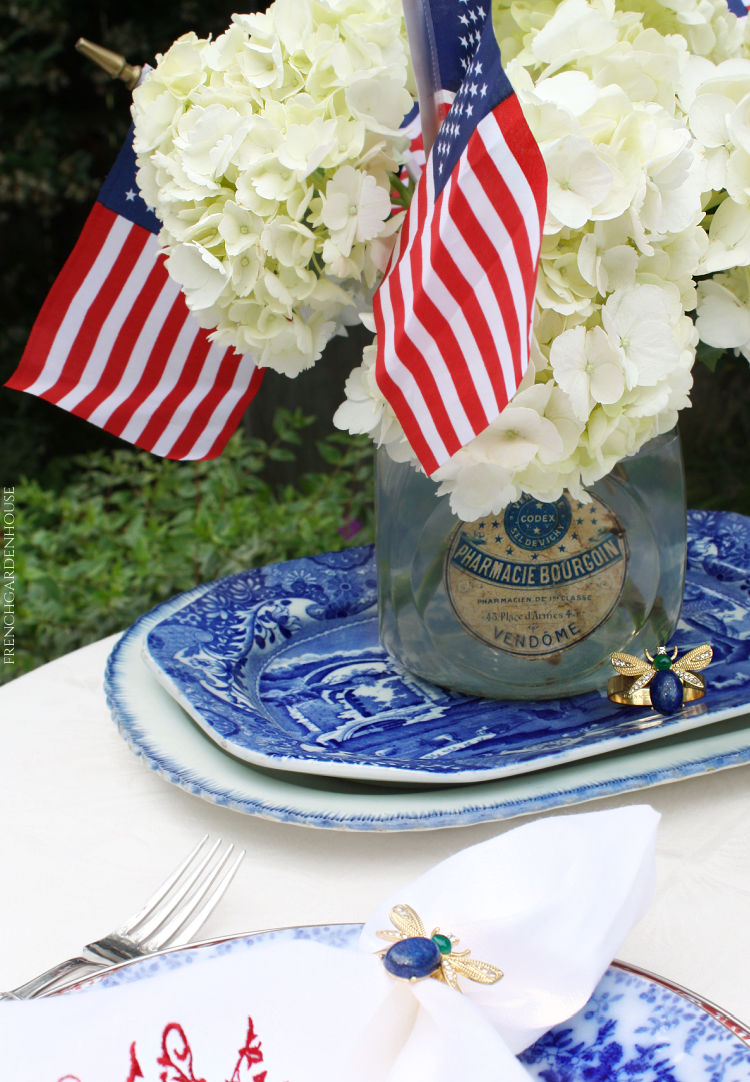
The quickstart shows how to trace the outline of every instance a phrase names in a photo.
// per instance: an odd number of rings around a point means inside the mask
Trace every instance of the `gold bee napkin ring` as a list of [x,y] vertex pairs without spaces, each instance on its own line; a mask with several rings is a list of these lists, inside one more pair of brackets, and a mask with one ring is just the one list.
[[396,930],[377,931],[378,937],[391,942],[392,946],[378,952],[388,973],[397,979],[412,982],[432,978],[442,981],[457,991],[461,991],[458,982],[459,975],[481,984],[493,984],[503,976],[503,972],[491,964],[469,957],[470,950],[454,951],[459,941],[456,937],[447,935],[435,928],[429,937],[419,916],[409,905],[401,904],[392,908],[389,915]]
[[608,698],[615,703],[631,706],[649,706],[664,714],[671,714],[681,709],[684,703],[698,700],[705,695],[706,687],[704,678],[695,674],[712,661],[712,647],[707,643],[689,651],[678,659],[678,649],[674,648],[671,656],[666,646],[660,646],[653,656],[645,649],[643,660],[629,654],[616,652],[611,655],[611,662],[617,675],[609,679],[607,686]]

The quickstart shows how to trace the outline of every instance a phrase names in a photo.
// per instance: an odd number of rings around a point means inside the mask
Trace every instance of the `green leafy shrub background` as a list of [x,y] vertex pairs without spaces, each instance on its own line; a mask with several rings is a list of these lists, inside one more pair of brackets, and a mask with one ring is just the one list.
[[50,659],[125,627],[159,602],[200,583],[252,567],[372,540],[372,448],[368,441],[335,435],[320,443],[318,449],[329,468],[321,473],[300,471],[296,484],[272,484],[265,479],[274,462],[295,461],[307,423],[302,414],[279,410],[276,416],[277,437],[270,442],[236,433],[219,459],[210,462],[188,463],[164,461],[134,450],[97,451],[71,459],[68,480],[57,489],[26,480],[15,491],[16,587],[16,665],[3,665],[2,677],[6,680]]

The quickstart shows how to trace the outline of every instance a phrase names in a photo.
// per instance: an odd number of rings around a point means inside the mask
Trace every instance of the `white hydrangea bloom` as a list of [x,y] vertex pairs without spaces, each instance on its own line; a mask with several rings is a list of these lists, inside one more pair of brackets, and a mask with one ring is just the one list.
[[617,345],[602,328],[597,326],[587,331],[582,324],[564,332],[553,341],[550,351],[550,362],[557,386],[568,398],[576,418],[585,422],[596,403],[613,404],[622,396],[625,386],[625,364]]
[[[467,520],[498,511],[525,491],[540,499],[553,500],[566,488],[579,498],[620,460],[675,424],[678,410],[688,407],[698,332],[707,344],[737,349],[750,358],[750,20],[736,19],[721,0],[618,0],[492,0],[493,18],[507,71],[549,170],[549,194],[536,297],[530,368],[509,406],[488,428],[459,451],[434,474],[438,494],[449,494],[453,512]],[[386,406],[369,367],[368,378],[347,386],[347,402],[337,414],[337,423],[364,431],[404,459],[404,437],[393,414],[385,426]],[[697,277],[719,271],[714,279],[696,284]],[[690,314],[698,307],[697,329]]]
[[707,345],[724,349],[736,349],[750,362],[750,267],[742,266],[700,283],[698,287],[698,307],[697,330],[700,337]]
[[406,143],[398,127],[414,101],[400,0],[276,0],[265,13],[234,16],[228,30],[213,42],[188,33],[176,41],[134,92],[133,114],[140,190],[163,224],[159,240],[168,253],[167,268],[181,286],[189,306],[219,342],[252,354],[257,363],[293,376],[315,362],[329,338],[357,318],[352,311],[375,288],[385,268],[399,223],[391,204],[391,177],[402,159]]
[[331,241],[345,257],[349,254],[354,243],[371,240],[378,236],[382,229],[384,221],[391,215],[391,202],[389,193],[379,186],[374,176],[362,173],[351,166],[346,165],[339,168],[328,182],[322,199],[319,218],[329,231]]
[[699,267],[701,274],[706,274],[729,269],[736,266],[744,266],[750,264],[750,206],[739,205],[728,197],[714,211],[708,232],[709,245]]

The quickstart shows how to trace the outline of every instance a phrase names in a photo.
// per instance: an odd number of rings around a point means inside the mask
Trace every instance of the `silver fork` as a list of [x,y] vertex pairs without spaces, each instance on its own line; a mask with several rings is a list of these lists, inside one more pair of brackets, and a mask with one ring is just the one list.
[[83,947],[80,956],[63,961],[18,987],[4,994],[0,998],[27,999],[48,995],[86,975],[119,963],[160,950],[176,942],[187,943],[205,921],[227,888],[244,856],[244,850],[229,864],[234,848],[231,844],[215,859],[221,839],[207,849],[207,834],[137,913],[111,933]]

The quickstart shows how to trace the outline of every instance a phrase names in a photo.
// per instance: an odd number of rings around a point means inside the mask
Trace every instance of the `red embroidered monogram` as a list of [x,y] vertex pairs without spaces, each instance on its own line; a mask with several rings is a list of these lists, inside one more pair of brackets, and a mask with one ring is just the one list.
[[[188,1039],[181,1025],[173,1022],[166,1025],[162,1033],[161,1052],[156,1065],[165,1068],[158,1075],[159,1082],[208,1082],[205,1078],[196,1076],[194,1072],[193,1055]],[[255,1072],[256,1067],[264,1065],[261,1040],[255,1029],[253,1019],[248,1015],[246,1039],[238,1054],[238,1058],[229,1082],[268,1082],[266,1069]],[[135,1040],[130,1047],[130,1060],[129,1071],[125,1082],[132,1082],[146,1078],[138,1061]],[[57,1082],[82,1082],[77,1076],[67,1074],[59,1078]],[[224,1082],[224,1075],[214,1082]]]
[[162,1053],[157,1062],[161,1065],[171,1069],[160,1073],[159,1078],[161,1082],[206,1082],[206,1079],[197,1079],[193,1072],[192,1052],[182,1027],[176,1023],[170,1023],[164,1030],[162,1037]]
[[133,1042],[130,1047],[130,1068],[127,1080],[127,1082],[135,1082],[136,1079],[144,1077],[139,1064],[138,1063],[135,1052],[135,1042]]
[[252,1067],[263,1063],[263,1057],[260,1039],[255,1031],[253,1020],[249,1016],[248,1021],[248,1029],[245,1044],[239,1051],[239,1058],[229,1082],[266,1082],[267,1073],[265,1070],[257,1074],[252,1073]]

